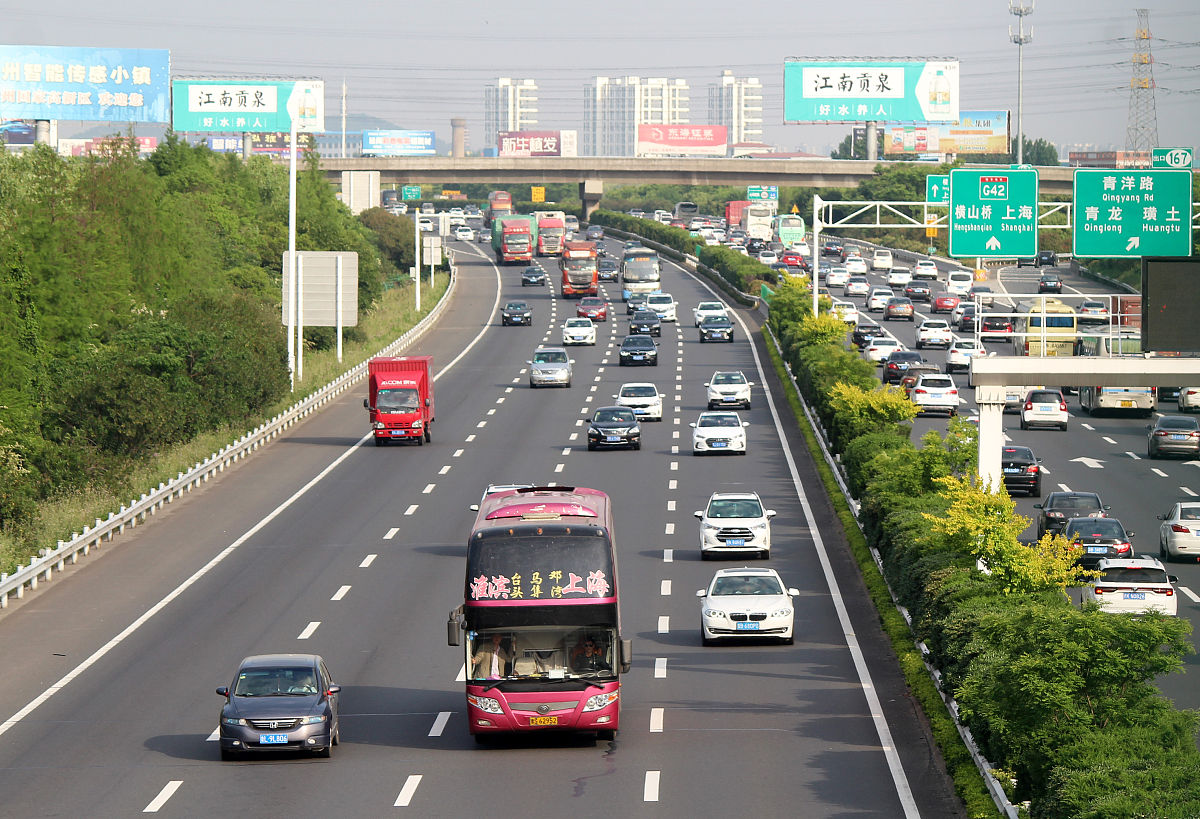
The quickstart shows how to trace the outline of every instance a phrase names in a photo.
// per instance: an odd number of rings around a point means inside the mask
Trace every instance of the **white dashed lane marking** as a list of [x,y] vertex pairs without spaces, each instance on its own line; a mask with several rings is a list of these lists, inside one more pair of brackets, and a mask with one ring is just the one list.
[[440,737],[452,713],[444,711],[438,714],[428,735],[431,737]]
[[669,624],[670,618],[666,615],[658,616],[658,626],[657,630],[659,634],[669,634]]
[[414,774],[409,776],[405,782],[394,804],[395,807],[405,807],[409,806],[412,799],[423,776]]
[[333,601],[341,601],[352,588],[350,585],[343,585],[338,590],[330,599]]
[[669,579],[665,579],[660,582],[660,596],[670,596],[672,588],[672,581]]
[[650,721],[650,733],[661,733],[663,730],[664,708],[660,707],[651,708]]
[[673,549],[667,549],[663,550],[663,559],[664,563],[669,563],[673,562]]
[[364,559],[359,565],[359,568],[369,568],[378,556],[375,554],[368,554]]
[[176,791],[182,783],[182,780],[170,780],[163,788],[155,798],[143,809],[143,813],[156,813],[161,809]]
[[669,535],[673,535],[675,530],[675,525],[672,521],[665,524],[664,530],[664,534]]
[[315,631],[319,628],[321,621],[311,621],[298,636],[296,639],[303,640],[309,639]]
[[667,658],[663,657],[655,658],[654,669],[654,677],[659,679],[666,678],[667,674],[666,670],[667,662]]
[[1151,468],[1151,471],[1155,474],[1163,478],[1168,477],[1167,473],[1157,468]]
[[383,539],[388,540],[393,539],[399,531],[399,527],[393,527],[388,530],[388,532],[384,535]]
[[405,516],[411,516],[416,512],[419,507],[416,503],[408,507],[404,513]]
[[436,485],[431,483],[426,485],[423,490],[423,494],[428,494],[432,493]]

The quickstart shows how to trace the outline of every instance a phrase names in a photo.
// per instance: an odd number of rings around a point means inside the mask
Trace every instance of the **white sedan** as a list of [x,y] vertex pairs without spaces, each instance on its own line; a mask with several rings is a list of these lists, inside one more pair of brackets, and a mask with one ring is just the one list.
[[846,269],[849,274],[867,274],[868,270],[866,261],[860,256],[851,256],[846,259],[845,265]]
[[697,421],[690,424],[693,429],[693,455],[722,452],[735,452],[741,455],[746,455],[747,437],[745,429],[750,423],[741,420],[737,412],[717,411],[701,412]]
[[693,309],[693,313],[695,326],[699,327],[703,319],[710,316],[726,317],[727,313],[725,305],[718,301],[704,301],[699,303]]
[[597,341],[597,333],[595,324],[589,318],[573,317],[566,320],[562,327],[562,342],[563,346],[572,345],[595,345]]
[[1185,559],[1200,560],[1200,502],[1192,502],[1183,501],[1174,504],[1168,513],[1157,516],[1161,522],[1159,555],[1167,563],[1173,559]]
[[865,358],[870,361],[880,364],[893,352],[904,349],[900,342],[896,339],[885,336],[877,336],[871,340],[864,352]]
[[622,384],[617,394],[613,395],[615,405],[627,407],[633,410],[639,420],[662,421],[663,415],[663,399],[665,395],[659,392],[655,384],[643,382]]
[[851,325],[855,325],[858,323],[860,314],[857,308],[853,303],[847,302],[837,302],[832,305],[831,314],[839,318],[844,322]]
[[915,346],[919,351],[925,347],[941,346],[948,349],[954,341],[953,333],[948,322],[941,319],[927,319],[917,328]]
[[945,368],[947,373],[952,373],[958,370],[968,370],[971,358],[977,355],[984,354],[981,343],[973,338],[964,338],[952,341],[947,351]]
[[866,304],[867,310],[873,312],[879,312],[884,310],[889,300],[896,297],[896,294],[888,288],[875,288],[871,292]]
[[849,273],[846,267],[831,267],[825,275],[825,282],[828,287],[844,287],[848,281]]
[[697,595],[701,600],[701,629],[702,643],[707,646],[726,639],[751,638],[771,638],[780,640],[785,644],[793,644],[794,605],[791,598],[799,595],[798,589],[785,587],[779,575],[774,569],[745,567],[718,570],[707,588],[698,590]]
[[906,267],[893,267],[889,269],[886,278],[886,285],[894,287],[902,287],[911,283],[913,277],[910,269]]
[[919,279],[931,279],[936,281],[938,278],[938,270],[935,261],[926,259],[916,261],[913,271],[913,277]]
[[455,239],[462,241],[474,241],[475,237],[475,232],[472,228],[465,226],[458,226],[455,231]]

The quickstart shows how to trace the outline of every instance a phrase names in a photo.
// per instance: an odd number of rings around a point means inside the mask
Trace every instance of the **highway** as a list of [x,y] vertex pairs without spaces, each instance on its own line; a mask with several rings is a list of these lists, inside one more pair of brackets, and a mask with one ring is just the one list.
[[[1096,491],[1111,508],[1109,512],[1137,535],[1133,539],[1135,554],[1159,554],[1159,522],[1155,515],[1167,513],[1175,502],[1200,495],[1200,461],[1176,459],[1149,460],[1146,456],[1146,427],[1154,420],[1119,414],[1091,416],[1080,411],[1077,396],[1069,396],[1070,424],[1066,432],[1049,429],[1021,430],[1017,413],[1003,416],[1006,441],[1031,447],[1042,460],[1043,495],[1056,490]],[[1168,572],[1178,577],[1179,616],[1187,618],[1194,630],[1200,627],[1200,565],[1183,563],[1168,564]],[[1200,659],[1194,654],[1185,659],[1185,673],[1160,677],[1159,688],[1181,708],[1200,708],[1200,693],[1189,676],[1200,671]],[[1035,268],[1002,268],[987,282],[1003,301],[1004,295],[1036,294],[1040,271]],[[907,347],[914,350],[916,325],[931,315],[927,306],[919,303],[916,321],[880,321],[880,314],[867,314],[863,308],[864,299],[850,298],[857,306]],[[1066,267],[1059,268],[1067,293],[1116,294],[1115,288],[1071,274]],[[1037,499],[1017,495],[1017,511],[1032,520],[1022,537],[1031,540],[1036,536]],[[921,415],[914,423],[913,441],[917,441],[929,428],[945,432],[947,423],[944,415]],[[953,376],[964,400],[963,413],[978,414],[965,372]],[[987,341],[984,346],[1000,355],[1009,354],[1009,342]],[[939,349],[923,350],[926,359],[944,365],[945,353]],[[1158,414],[1178,414],[1173,401],[1159,402]],[[894,250],[898,264],[913,264],[912,255]],[[870,273],[871,285],[883,285],[883,276]],[[840,287],[832,295],[841,301]]]
[[[670,264],[663,283],[679,300],[681,323],[665,326],[657,368],[618,368],[615,350],[627,324],[617,285],[604,286],[613,304],[596,347],[574,347],[575,383],[568,389],[529,390],[524,362],[539,343],[559,344],[559,326],[575,309],[548,289],[520,287],[519,266],[496,269],[481,246],[456,243],[461,277],[452,308],[410,352],[434,355],[438,413],[430,446],[371,447],[360,393],[348,395],[248,461],[30,595],[0,617],[0,651],[6,670],[0,701],[0,812],[14,816],[186,816],[249,813],[297,816],[470,815],[647,815],[960,816],[961,808],[898,670],[775,379],[745,331],[758,317],[742,310],[735,344],[701,344],[689,320],[692,306],[712,292]],[[543,733],[482,749],[471,740],[464,722],[463,650],[445,645],[446,614],[462,601],[465,544],[475,503],[488,482],[553,482],[597,487],[614,496],[625,636],[634,638],[634,669],[624,677],[622,728],[614,742]],[[798,589],[795,645],[700,646],[696,596],[722,562],[699,561],[695,511],[715,489],[752,488],[775,510],[772,565]],[[320,653],[341,686],[341,743],[328,761],[288,756],[221,762],[214,737],[221,700],[215,693],[245,655],[288,651]],[[742,369],[757,383],[746,457],[692,457],[689,424],[704,407],[703,381],[716,369]],[[664,421],[644,425],[642,451],[586,452],[584,419],[625,381],[653,380],[666,395]],[[499,327],[498,304],[521,297],[534,304],[534,327]]]

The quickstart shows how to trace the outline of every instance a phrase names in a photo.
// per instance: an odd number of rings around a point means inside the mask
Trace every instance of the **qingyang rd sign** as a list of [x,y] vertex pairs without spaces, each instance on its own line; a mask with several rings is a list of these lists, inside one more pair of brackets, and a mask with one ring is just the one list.
[[324,115],[324,82],[319,80],[283,81],[246,78],[223,80],[177,80],[173,82],[173,128],[177,131],[231,132],[288,132],[295,116],[297,132],[321,132],[325,130]]
[[784,123],[889,121],[952,122],[959,120],[959,64],[957,60],[854,60],[797,58],[784,63]]
[[5,120],[66,120],[120,122],[170,122],[169,50],[4,45],[0,47],[0,112]]
[[1037,252],[1037,207],[1038,175],[1035,169],[982,170],[972,169],[953,169],[950,173],[949,254],[956,257],[1003,256],[1035,256]]
[[932,204],[948,204],[950,200],[950,194],[949,175],[942,175],[932,174],[927,176],[926,185],[926,202]]
[[772,185],[768,186],[764,185],[752,185],[747,187],[747,200],[778,201],[778,186]]
[[1193,148],[1179,147],[1173,148],[1153,148],[1152,153],[1152,168],[1188,169],[1192,167],[1194,159]]
[[1074,202],[1073,249],[1076,256],[1099,258],[1154,256],[1190,256],[1192,248],[1191,213],[1192,175],[1191,170],[1101,169],[1077,169],[1074,174]]

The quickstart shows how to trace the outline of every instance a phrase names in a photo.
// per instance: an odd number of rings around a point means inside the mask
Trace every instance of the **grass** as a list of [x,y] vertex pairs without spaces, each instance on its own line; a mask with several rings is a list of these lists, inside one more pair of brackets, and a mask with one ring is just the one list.
[[431,291],[426,276],[422,291],[422,310],[419,314],[413,307],[414,294],[411,285],[387,290],[377,305],[361,316],[358,328],[364,340],[343,343],[343,361],[337,362],[336,350],[304,351],[304,381],[297,383],[296,390],[264,410],[260,418],[235,422],[164,450],[155,457],[134,465],[125,483],[134,490],[127,494],[99,488],[70,494],[39,504],[37,522],[20,532],[0,531],[0,572],[12,573],[18,565],[27,565],[30,557],[55,548],[58,540],[66,540],[131,501],[131,496],[147,492],[193,467],[260,424],[279,414],[353,367],[369,358],[412,327],[438,303],[448,287],[448,275],[438,272]]
[[769,342],[765,345],[775,370],[783,384],[788,403],[799,422],[807,447],[837,514],[844,534],[872,600],[879,614],[881,626],[889,638],[908,686],[925,714],[951,777],[971,819],[990,819],[1000,814],[934,683],[928,673],[909,626],[895,606],[883,577],[879,573],[867,543],[847,502],[823,454],[784,364],[769,336],[769,329],[763,328]]

